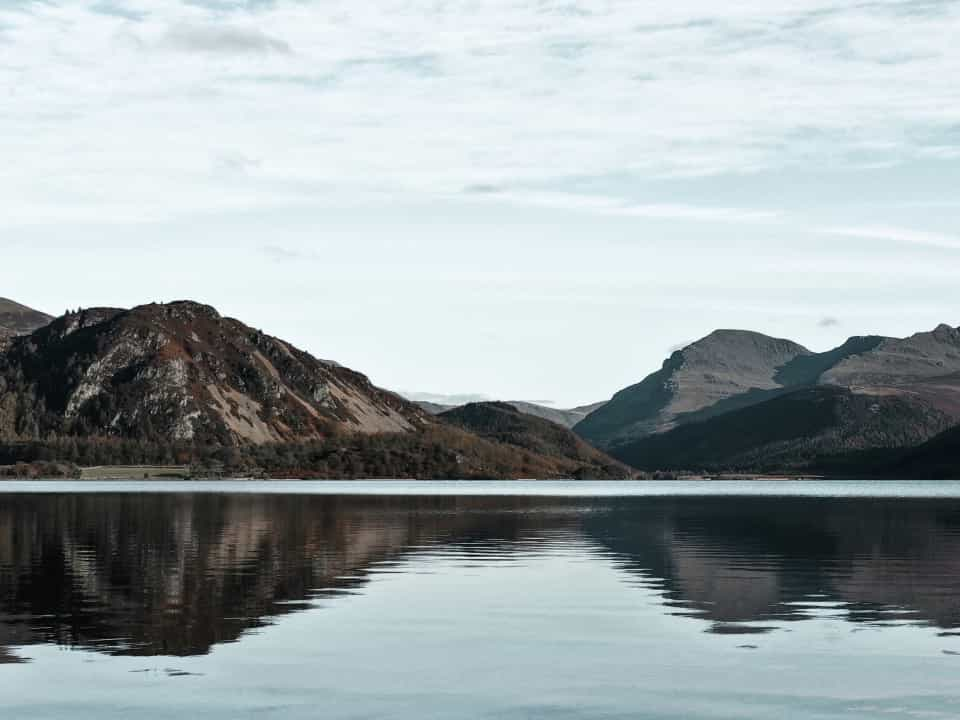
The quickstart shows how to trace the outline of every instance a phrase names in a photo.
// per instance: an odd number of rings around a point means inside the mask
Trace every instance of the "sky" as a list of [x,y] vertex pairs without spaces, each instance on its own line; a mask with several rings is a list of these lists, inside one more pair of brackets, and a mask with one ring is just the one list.
[[856,334],[906,335],[960,319],[960,1],[646,0],[0,0],[0,294],[54,314],[70,308],[194,298],[325,358],[343,362],[392,390],[486,395],[569,406],[601,400],[658,368],[671,350],[721,328],[748,328],[825,350]]

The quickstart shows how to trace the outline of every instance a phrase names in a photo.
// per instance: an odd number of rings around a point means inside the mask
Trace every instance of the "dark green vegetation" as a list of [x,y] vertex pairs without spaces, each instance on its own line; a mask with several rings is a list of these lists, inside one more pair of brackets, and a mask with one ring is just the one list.
[[[953,421],[938,410],[901,397],[874,397],[852,393],[848,389],[824,386],[804,389],[700,422],[681,426],[669,432],[650,436],[615,448],[615,456],[643,470],[692,470],[757,472],[828,471],[844,467],[842,457],[878,449],[912,447],[949,428]],[[862,455],[860,471],[869,467],[862,464],[868,456]]]
[[[244,443],[224,444],[94,437],[0,444],[0,466],[11,466],[7,475],[43,476],[36,468],[57,460],[70,466],[149,465],[189,466],[193,477],[224,476],[319,479],[364,478],[458,479],[547,478],[617,479],[629,477],[632,471],[589,447],[565,456],[547,454],[476,435],[453,425],[431,424],[417,431],[402,433],[371,433],[337,432],[324,439],[275,443]],[[34,469],[11,467],[18,463],[32,464]],[[573,435],[556,425],[556,430]]]
[[882,465],[882,469],[888,476],[919,477],[934,479],[955,479],[960,477],[960,426],[952,428],[920,446],[899,454],[890,461]]

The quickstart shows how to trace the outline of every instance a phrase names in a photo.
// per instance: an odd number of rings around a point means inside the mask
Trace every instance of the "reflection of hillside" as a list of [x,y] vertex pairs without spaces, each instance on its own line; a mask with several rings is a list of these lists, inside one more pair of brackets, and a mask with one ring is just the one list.
[[807,617],[819,604],[842,604],[850,620],[868,622],[898,619],[927,622],[942,627],[960,627],[960,504],[947,501],[897,500],[831,500],[772,498],[716,498],[704,499],[651,499],[621,502],[612,513],[587,521],[587,530],[614,553],[625,570],[661,579],[668,606],[715,622],[715,631],[724,631],[724,624],[792,620]]
[[[524,528],[558,524],[557,518],[539,514],[484,512],[492,504],[504,510],[504,501],[456,498],[415,499],[196,495],[81,495],[64,497],[7,496],[0,510],[0,647],[45,642],[96,647],[112,653],[185,655],[207,652],[213,644],[236,640],[244,630],[262,625],[274,616],[304,607],[305,601],[361,587],[377,564],[400,556],[415,546],[489,539],[515,540]],[[516,501],[513,509],[522,509],[525,501]]]
[[663,594],[664,611],[704,618],[715,632],[741,632],[808,617],[821,605],[838,606],[854,622],[905,620],[960,628],[960,503],[940,500],[829,500],[764,498],[553,500],[543,498],[339,497],[224,495],[7,496],[0,505],[0,664],[16,660],[5,648],[46,641],[122,654],[196,655],[323,597],[361,591],[371,575],[427,547],[451,547],[484,563],[547,546],[559,531],[565,542],[584,536],[609,550],[591,557],[589,562],[609,561]]

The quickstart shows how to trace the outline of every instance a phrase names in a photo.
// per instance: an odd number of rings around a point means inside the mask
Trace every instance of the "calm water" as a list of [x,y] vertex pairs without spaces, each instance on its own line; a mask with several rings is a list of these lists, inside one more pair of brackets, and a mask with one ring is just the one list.
[[743,484],[389,484],[10,484],[0,484],[0,717],[13,719],[242,718],[558,719],[595,718],[960,718],[960,484],[757,483]]

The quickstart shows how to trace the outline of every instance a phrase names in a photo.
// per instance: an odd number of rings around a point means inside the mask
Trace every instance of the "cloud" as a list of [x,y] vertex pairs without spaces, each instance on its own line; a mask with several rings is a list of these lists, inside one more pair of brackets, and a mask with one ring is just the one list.
[[[52,176],[85,189],[98,176],[103,197],[135,206],[136,193],[170,213],[191,212],[197,199],[222,199],[209,172],[210,147],[249,147],[279,186],[330,183],[351,200],[376,194],[418,198],[497,195],[499,200],[556,208],[555,200],[519,195],[518,188],[548,187],[570,177],[623,177],[609,201],[557,199],[583,211],[641,218],[747,222],[769,220],[771,212],[740,201],[671,196],[667,202],[645,202],[640,187],[663,178],[737,178],[761,171],[788,177],[794,171],[896,166],[912,162],[949,163],[957,158],[956,127],[960,126],[960,7],[955,3],[906,5],[883,2],[839,4],[832,0],[748,0],[736,3],[679,0],[666,8],[624,0],[600,4],[577,0],[559,4],[520,0],[379,3],[375,12],[349,1],[95,0],[85,3],[50,0],[24,6],[0,3],[5,54],[18,62],[0,66],[0,85],[8,95],[0,135],[30,139],[7,151],[0,195],[24,185],[32,208],[52,204],[44,189]],[[142,51],[160,46],[177,53]],[[888,38],[897,37],[895,58]]]
[[291,49],[288,43],[268,35],[259,29],[213,25],[189,24],[178,24],[169,28],[164,38],[164,44],[170,47],[189,52],[219,53],[226,54],[268,53],[290,53]]
[[825,316],[818,321],[817,325],[821,328],[829,328],[838,326],[841,322],[835,317],[829,316]]
[[136,22],[142,21],[147,17],[146,13],[125,7],[122,4],[110,2],[98,2],[90,6],[90,11],[116,17],[126,20]]
[[593,194],[549,191],[507,191],[492,185],[488,186],[472,186],[464,191],[469,195],[489,196],[489,200],[514,204],[602,214],[606,215],[643,218],[720,222],[761,222],[773,220],[779,217],[779,213],[772,210],[677,203],[636,203],[621,197]]
[[295,262],[312,261],[319,258],[319,254],[312,251],[277,245],[266,245],[259,248],[259,251],[275,262]]
[[261,161],[250,157],[238,151],[222,151],[214,154],[213,161],[214,169],[221,172],[229,173],[244,174],[250,171],[258,169],[261,165]]
[[852,238],[887,241],[922,246],[952,249],[960,249],[960,237],[952,235],[930,232],[892,226],[870,225],[868,226],[845,226],[824,228],[819,231],[823,234],[840,236]]
[[407,399],[416,402],[429,402],[444,405],[455,405],[457,406],[470,403],[490,401],[492,399],[489,395],[464,393],[458,394],[446,394],[426,392],[410,391],[400,391],[400,394]]

